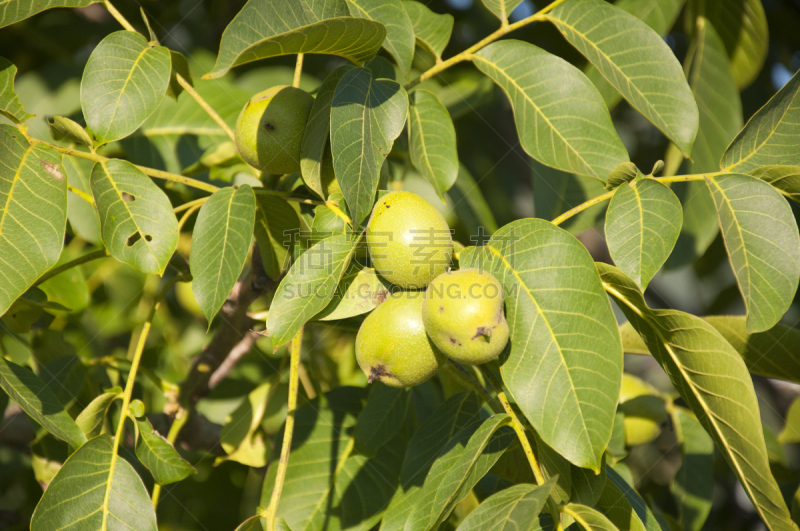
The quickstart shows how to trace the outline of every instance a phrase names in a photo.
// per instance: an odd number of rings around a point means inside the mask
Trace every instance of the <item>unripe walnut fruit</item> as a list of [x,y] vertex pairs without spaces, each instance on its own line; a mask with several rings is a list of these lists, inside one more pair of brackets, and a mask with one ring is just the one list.
[[411,387],[424,382],[434,375],[445,360],[443,356],[428,338],[422,321],[421,308],[424,297],[422,292],[406,291],[392,294],[366,317],[360,328],[356,340],[356,360],[370,382],[377,380],[392,387]]
[[449,226],[440,212],[432,205],[416,194],[404,191],[397,191],[385,195],[375,204],[367,226],[367,242],[373,266],[379,274],[395,285],[408,289],[424,288],[434,278],[448,269],[453,251],[453,244]]
[[467,269],[443,273],[435,278],[428,286],[425,300],[422,307],[422,314],[427,333],[438,348],[451,359],[457,362],[472,365],[482,364],[497,358],[508,342],[509,336],[509,328],[504,313],[504,300],[502,286],[494,276],[487,272],[477,269]]
[[235,132],[236,145],[240,155],[250,165],[264,172],[274,174],[286,174],[299,171],[300,167],[301,144],[305,127],[314,101],[313,96],[298,88],[282,85],[270,88],[257,94],[250,99],[242,110],[237,120]]

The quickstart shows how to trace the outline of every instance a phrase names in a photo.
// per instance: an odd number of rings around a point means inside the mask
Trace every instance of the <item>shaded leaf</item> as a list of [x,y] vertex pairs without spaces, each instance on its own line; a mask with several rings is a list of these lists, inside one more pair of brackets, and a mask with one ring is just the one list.
[[194,228],[190,260],[193,293],[209,324],[222,306],[237,280],[242,270],[250,248],[251,238],[254,228],[256,207],[254,193],[248,184],[238,187],[229,187],[218,190],[204,203],[199,212]]
[[351,17],[345,0],[335,0],[327,2],[287,2],[283,0],[249,0],[226,28],[222,36],[219,53],[215,66],[204,78],[219,78],[232,67],[257,60],[281,55],[303,53],[316,53],[338,55],[359,64],[371,58],[379,49],[387,33],[382,24],[371,20]]
[[617,269],[609,265],[597,263],[605,288],[616,301],[656,359],[662,366],[680,395],[697,415],[699,420],[724,454],[762,518],[772,529],[795,529],[776,482],[770,473],[757,399],[750,376],[742,359],[711,325],[699,318],[674,310],[654,310],[647,307],[640,292],[633,282]]
[[172,206],[166,194],[143,172],[127,161],[113,159],[106,162],[95,164],[91,174],[91,187],[100,217],[103,241],[110,254],[119,260],[142,272],[163,274],[178,243],[178,222],[172,210]]
[[107,35],[95,48],[87,61],[81,83],[81,105],[87,125],[99,143],[105,143],[123,138],[131,134],[156,110],[163,98],[170,80],[170,54],[168,49],[160,46],[150,47],[144,36],[135,32],[123,30]]
[[85,435],[75,422],[64,409],[55,393],[37,376],[30,370],[5,359],[0,355],[0,386],[21,409],[50,433],[66,442],[75,449],[87,442]]
[[254,233],[265,271],[271,278],[276,279],[290,267],[292,256],[292,247],[300,231],[300,219],[296,211],[285,200],[278,196],[267,194],[256,194],[256,208]]
[[682,214],[680,201],[668,187],[653,179],[647,178],[618,187],[612,198],[606,215],[605,234],[611,256],[618,267],[635,281],[642,289],[646,289],[649,282],[668,258],[678,238],[682,221]]
[[[98,213],[95,207],[71,191],[68,191],[68,220],[74,234],[88,242],[98,246],[102,246],[102,232]],[[91,161],[74,157],[66,157],[61,161],[67,176],[69,185],[82,191],[91,196],[91,188],[90,179],[91,171],[94,165]]]
[[503,22],[507,21],[509,16],[516,6],[521,3],[522,0],[482,0],[483,5]]
[[346,0],[352,16],[375,21],[385,26],[386,35],[383,46],[391,55],[404,73],[409,73],[414,53],[415,38],[411,21],[404,8],[402,0]]
[[409,120],[409,148],[412,162],[422,176],[430,182],[441,199],[444,200],[444,195],[452,186],[456,180],[459,166],[455,128],[448,112],[435,95],[427,90],[417,89],[410,93]]
[[615,167],[628,160],[628,155],[615,131],[606,107],[597,91],[579,70],[563,60],[531,44],[514,40],[504,40],[487,45],[473,56],[474,65],[498,84],[508,96],[514,111],[515,120],[521,144],[526,152],[541,163],[566,172],[582,174],[604,180]]
[[42,1],[30,2],[20,1],[7,1],[0,5],[0,28],[10,25],[48,9],[62,7],[77,8],[84,7],[101,0],[46,0]]
[[386,297],[391,289],[391,284],[376,273],[373,268],[354,268],[352,272],[346,273],[340,281],[333,299],[320,313],[315,316],[316,320],[325,321],[348,318],[366,313],[378,306]]
[[601,0],[570,0],[559,5],[545,16],[553,23],[570,43],[578,49],[620,93],[623,97],[680,148],[684,154],[689,155],[697,132],[698,122],[698,110],[680,67],[672,51],[658,34],[636,17]]
[[94,398],[75,419],[76,424],[77,424],[89,440],[96,437],[103,432],[105,417],[109,407],[117,399],[122,399],[122,387],[114,387]]
[[474,178],[464,166],[460,165],[455,183],[448,192],[448,196],[452,199],[459,219],[468,229],[471,235],[478,235],[482,229],[486,234],[490,234],[497,230],[497,224],[493,214]]
[[145,418],[137,419],[138,431],[138,439],[136,443],[136,453],[137,457],[151,473],[157,484],[164,485],[180,481],[196,473],[194,467],[181,457],[171,443],[153,429],[149,421]]
[[177,80],[177,75],[180,75],[189,85],[193,85],[193,82],[187,59],[182,53],[170,49],[171,67],[170,80],[166,92],[167,95],[176,100],[183,91],[183,88]]
[[602,492],[596,504],[598,509],[621,531],[662,531],[653,514],[639,495],[614,468],[606,466],[607,475]]
[[[539,219],[524,219],[507,225],[496,232],[484,247],[470,248],[462,252],[460,262],[462,268],[475,267],[492,272],[503,284],[511,341],[510,354],[501,367],[503,379],[519,407],[532,424],[543,441],[576,465],[599,471],[603,452],[610,440],[622,374],[622,350],[614,316],[596,273],[589,268],[592,261],[585,247],[565,231]],[[580,313],[572,312],[576,304],[582,308]]]
[[[14,88],[14,82],[17,71],[16,66],[5,58],[0,57],[0,114],[6,117],[16,123],[20,124],[25,122],[34,115],[25,112],[23,107],[19,100]],[[2,27],[2,21],[5,17],[0,15],[0,27]],[[6,9],[10,8],[7,4]]]
[[633,162],[627,162],[619,165],[610,173],[606,181],[605,188],[608,190],[614,190],[622,185],[630,182],[637,178],[640,174],[639,170]]
[[403,5],[409,17],[417,44],[439,59],[450,39],[454,23],[454,17],[450,14],[437,14],[430,10],[427,5],[415,0],[403,0]]
[[31,529],[35,531],[68,527],[75,530],[120,529],[135,529],[145,531],[157,529],[155,512],[144,484],[134,469],[124,458],[115,456],[113,449],[113,439],[107,435],[102,435],[89,441],[68,458],[45,492],[36,508],[31,521]]
[[[550,221],[585,202],[606,192],[602,181],[595,179],[559,171],[532,160],[532,177],[534,192],[534,213],[535,217]],[[578,234],[588,229],[593,228],[604,218],[608,204],[604,201],[598,204],[588,208],[566,220],[559,226],[572,234]]]
[[81,144],[87,146],[92,146],[92,141],[85,129],[80,125],[68,118],[60,116],[54,116],[52,121],[48,120],[50,127],[50,134],[53,139],[57,141],[62,140],[66,140],[73,143]]
[[294,263],[278,287],[271,306],[267,323],[267,329],[272,339],[273,347],[277,348],[291,340],[300,328],[332,300],[337,286],[352,257],[357,243],[350,234],[341,234],[325,238],[303,253]]
[[716,206],[720,225],[733,270],[743,296],[748,316],[747,329],[751,332],[765,331],[775,325],[789,308],[800,279],[800,235],[790,207],[784,198],[773,188],[760,179],[742,175],[707,176],[706,181]]
[[60,356],[42,366],[39,371],[39,375],[45,386],[51,390],[62,405],[66,408],[73,402],[81,390],[87,373],[87,368],[78,356],[72,355]]
[[556,480],[551,479],[540,486],[522,484],[513,486],[489,497],[481,503],[479,507],[471,513],[467,517],[458,528],[458,531],[508,531],[526,529],[537,517],[544,506]]
[[617,531],[617,527],[613,525],[608,518],[596,510],[587,506],[574,503],[569,503],[561,508],[562,512],[574,518],[580,527],[586,531]]
[[15,300],[27,290],[36,279],[57,263],[62,249],[66,227],[67,211],[67,180],[63,172],[60,153],[41,144],[30,145],[20,132],[13,126],[0,124],[0,315],[4,314]]
[[[235,461],[250,467],[259,468],[267,465],[268,449],[263,437],[258,431],[265,413],[273,387],[268,382],[258,386],[247,394],[236,409],[227,417],[220,433],[220,444],[227,455],[225,459]],[[218,458],[217,463],[223,460]]]
[[382,166],[385,158],[391,152],[394,141],[402,131],[408,110],[408,98],[404,89],[397,82],[385,79],[373,80],[370,69],[358,68],[346,72],[336,87],[331,110],[331,147],[336,177],[352,214],[354,223],[359,224],[368,216],[372,208]]
[[763,180],[771,185],[788,198],[800,203],[800,166],[782,165],[773,165],[756,168],[749,174]]
[[371,387],[366,405],[359,416],[355,428],[354,436],[356,448],[362,453],[370,457],[376,455],[380,448],[394,437],[403,426],[408,408],[410,396],[409,390],[394,388],[378,383]]
[[673,425],[681,450],[682,463],[669,488],[678,502],[681,523],[686,531],[698,531],[702,528],[711,509],[714,490],[713,472],[714,452],[714,442],[691,412],[679,407],[674,407],[671,412]]

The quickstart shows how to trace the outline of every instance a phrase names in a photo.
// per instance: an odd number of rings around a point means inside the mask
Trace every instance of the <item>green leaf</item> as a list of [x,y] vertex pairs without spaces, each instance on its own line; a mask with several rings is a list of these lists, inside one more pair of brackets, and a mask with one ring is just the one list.
[[796,202],[800,202],[800,166],[784,165],[774,165],[756,168],[749,174],[763,180],[771,185],[788,198]]
[[56,395],[41,379],[28,369],[6,360],[0,355],[0,386],[18,406],[34,420],[52,434],[68,443],[74,448],[78,448],[86,442],[86,438],[80,428],[64,409]]
[[437,14],[430,10],[426,4],[413,0],[403,0],[403,6],[409,17],[417,45],[425,49],[436,58],[440,58],[450,39],[454,23],[454,17],[450,14]]
[[[550,221],[585,202],[606,192],[602,181],[559,171],[532,160],[532,177],[534,192],[534,211],[535,217]],[[604,218],[608,204],[605,201],[586,209],[562,223],[560,227],[575,235],[594,227]]]
[[501,20],[501,22],[506,22],[509,16],[516,6],[520,4],[522,0],[481,0],[485,7]]
[[311,53],[338,55],[359,64],[371,58],[379,49],[387,34],[384,24],[367,19],[351,17],[345,0],[334,0],[327,2],[312,2],[308,0],[289,2],[282,0],[249,0],[224,31],[216,63],[212,71],[203,77],[211,79],[221,77],[232,67],[257,60],[286,54]]
[[618,531],[618,528],[605,516],[596,510],[587,506],[574,503],[570,503],[561,507],[562,512],[574,518],[580,527],[586,531]]
[[192,289],[196,299],[210,325],[211,321],[220,309],[234,286],[242,270],[249,251],[255,220],[255,199],[253,190],[248,184],[238,187],[229,187],[218,190],[204,203],[200,210],[194,227],[192,247],[190,254],[190,265],[193,278]]
[[80,125],[68,118],[60,116],[54,116],[52,121],[48,120],[50,127],[50,135],[55,141],[65,140],[72,143],[80,144],[92,147],[92,141],[85,129]]
[[[227,455],[225,459],[235,461],[249,467],[260,468],[267,465],[268,450],[262,434],[256,433],[261,425],[269,400],[276,390],[268,382],[258,386],[247,394],[236,409],[228,415],[220,433],[220,444]],[[222,461],[219,457],[216,464]]]
[[[95,207],[71,191],[68,191],[68,218],[70,226],[74,234],[88,242],[97,246],[102,246],[102,234],[99,216]],[[90,174],[94,164],[90,161],[74,157],[65,157],[62,161],[69,185],[86,193],[91,196]]]
[[569,0],[547,13],[546,18],[554,24],[569,42],[579,50],[621,94],[626,100],[677,145],[686,156],[690,154],[698,126],[698,110],[680,67],[673,53],[661,37],[638,18],[612,6],[602,0]]
[[166,194],[139,169],[127,161],[112,159],[107,162],[95,164],[91,174],[91,185],[100,218],[104,244],[112,256],[142,272],[163,274],[178,243],[178,222],[172,210],[172,206]]
[[323,162],[326,152],[331,124],[331,108],[336,88],[344,75],[352,69],[352,65],[343,65],[330,73],[319,87],[303,134],[300,165],[303,180],[309,188],[322,198],[326,198],[325,188],[322,182],[322,174]]
[[343,194],[352,213],[354,223],[359,224],[368,216],[372,208],[382,166],[385,158],[391,152],[394,141],[402,131],[408,110],[408,98],[404,89],[397,82],[385,79],[373,80],[371,70],[364,68],[356,68],[345,73],[336,88],[331,108],[331,148],[336,176]]
[[681,232],[673,252],[666,262],[665,267],[671,269],[679,268],[695,261],[706,252],[719,233],[719,224],[713,199],[705,182],[699,181],[673,183],[671,188],[681,201],[683,212],[683,222]]
[[137,457],[151,473],[157,484],[164,485],[180,481],[197,472],[194,467],[181,457],[171,443],[153,429],[149,421],[145,418],[137,419],[138,433],[138,438],[135,449]]
[[800,130],[800,80],[800,73],[796,73],[756,114],[752,116],[727,149],[721,160],[721,168],[725,171],[733,171],[741,173],[748,173],[762,166],[773,165],[795,165],[800,158],[800,144],[794,141]]
[[742,89],[751,84],[760,72],[766,59],[769,45],[769,40],[767,20],[761,0],[741,0],[718,2],[708,2],[700,0],[689,0],[686,16],[690,23],[700,16],[704,17],[718,30],[730,61],[730,65],[738,88]]
[[458,528],[458,531],[514,531],[528,528],[542,510],[555,483],[553,478],[540,486],[522,484],[513,486],[489,497],[480,504],[478,508],[471,512]]
[[6,312],[14,301],[31,286],[36,279],[57,263],[62,249],[66,227],[67,211],[67,180],[63,173],[60,153],[41,144],[30,145],[20,132],[13,126],[0,124],[0,315]]
[[72,354],[58,357],[42,366],[39,371],[39,376],[46,387],[53,391],[56,397],[63,406],[67,409],[74,401],[82,389],[87,372],[87,368],[81,361],[77,355]]
[[122,387],[114,387],[94,398],[74,420],[86,436],[87,440],[98,436],[103,432],[105,417],[109,407],[117,399],[122,399]]
[[[514,40],[504,40],[488,45],[473,56],[474,65],[498,84],[508,96],[514,111],[515,120],[521,144],[527,153],[540,162],[562,171],[584,175],[604,180],[615,167],[629,160],[627,152],[613,127],[609,113],[598,92],[579,70],[565,61],[531,44]],[[565,87],[569,87],[570,98],[564,98]]]
[[61,7],[76,8],[84,7],[101,0],[48,0],[31,2],[8,0],[0,4],[0,28],[10,25],[39,13],[48,9]]
[[381,531],[402,531],[411,515],[415,510],[419,494],[430,470],[440,452],[447,452],[448,442],[479,418],[479,406],[476,396],[472,393],[463,392],[452,396],[434,410],[432,414],[424,421],[412,438],[405,452],[400,479],[400,485],[392,498],[381,525]]
[[269,277],[276,279],[288,269],[291,262],[291,250],[293,235],[299,235],[300,227],[300,220],[296,211],[285,200],[278,196],[267,194],[256,194],[255,235],[264,268]]
[[468,229],[471,235],[478,235],[482,229],[489,234],[497,230],[497,223],[491,210],[474,178],[464,166],[460,164],[456,181],[447,193],[453,201],[459,219]]
[[778,436],[778,442],[781,444],[794,444],[800,442],[800,400],[795,399],[790,406],[786,416],[785,423],[783,428]]
[[177,80],[177,75],[182,76],[189,84],[193,86],[193,82],[187,59],[182,53],[170,49],[171,67],[171,71],[169,84],[167,88],[166,94],[175,100],[177,100],[178,96],[183,92],[183,88]]
[[[21,124],[25,122],[34,115],[25,112],[23,107],[19,100],[14,88],[14,82],[17,71],[16,66],[5,58],[0,57],[0,114],[6,117],[16,123]],[[4,19],[0,16],[0,21]]]
[[[353,431],[364,390],[344,387],[336,390],[298,409],[285,483],[276,513],[293,531],[333,529],[371,529],[380,519],[397,486],[406,438],[404,430],[380,449],[375,457],[370,458],[354,453]],[[270,498],[277,466],[277,455],[280,451],[280,441],[277,441],[275,458],[266,475],[262,495],[262,505],[266,506]]]
[[87,62],[81,82],[81,105],[87,125],[100,144],[124,138],[134,132],[158,107],[163,98],[169,84],[171,67],[169,49],[159,46],[151,47],[142,34],[123,30],[108,35],[94,49]]
[[671,410],[672,421],[678,441],[681,446],[682,463],[669,488],[678,502],[681,523],[686,531],[698,531],[702,528],[711,509],[714,489],[713,473],[714,451],[714,442],[691,412],[683,408],[675,407]]
[[414,53],[415,37],[411,21],[400,0],[346,0],[351,15],[357,17],[375,21],[383,25],[386,31],[386,35],[383,46],[392,56],[404,74],[409,74]]
[[113,439],[107,435],[102,435],[89,441],[68,458],[45,492],[36,508],[31,521],[32,531],[68,528],[78,531],[104,529],[133,529],[144,531],[157,531],[156,516],[147,491],[141,479],[133,468],[125,459],[114,454]]
[[619,165],[610,173],[606,181],[605,188],[608,190],[614,190],[625,184],[630,182],[639,177],[641,173],[638,169],[635,164],[631,162],[627,162]]
[[[577,466],[599,471],[602,455],[610,439],[622,377],[622,349],[614,315],[586,248],[573,236],[543,220],[527,219],[514,222],[498,230],[484,247],[469,248],[461,253],[461,268],[476,267],[493,273],[503,285],[510,333],[510,354],[501,367],[503,379],[516,402],[544,442]],[[573,312],[577,304],[582,312]]]
[[273,347],[277,348],[291,340],[300,328],[330,302],[355,250],[357,241],[349,234],[331,236],[322,240],[306,251],[296,260],[278,287],[271,306],[267,323],[267,328],[272,339]]
[[418,89],[410,93],[409,120],[409,148],[412,162],[417,169],[433,186],[436,192],[444,202],[444,193],[451,188],[457,178],[459,165],[456,143],[456,132],[449,113],[434,94],[426,90]]
[[407,389],[400,389],[386,386],[379,383],[371,387],[366,405],[359,416],[356,424],[354,433],[356,449],[370,457],[375,456],[382,446],[395,437],[402,427],[405,420],[410,398],[410,394]]
[[417,505],[406,524],[407,529],[437,529],[447,518],[455,507],[470,491],[474,486],[492,467],[515,438],[513,430],[508,426],[511,418],[503,414],[496,414],[488,419],[474,423],[451,440],[433,464],[417,497]]
[[351,272],[346,273],[342,278],[336,290],[333,300],[318,314],[314,318],[315,320],[326,321],[341,319],[364,314],[375,308],[384,300],[391,289],[391,284],[376,273],[373,268],[354,268]]
[[607,477],[601,494],[596,504],[597,508],[621,531],[662,531],[653,514],[639,495],[612,467],[606,466]]
[[716,206],[720,225],[733,270],[743,296],[748,316],[747,329],[751,332],[766,331],[778,322],[790,306],[800,279],[800,236],[791,208],[781,194],[763,181],[750,176],[738,175],[707,176],[706,181]]
[[697,415],[699,420],[724,454],[765,523],[772,529],[798,529],[791,521],[778,486],[770,471],[756,396],[750,376],[744,363],[738,354],[712,326],[700,318],[674,310],[655,310],[647,307],[639,290],[632,281],[615,267],[597,263],[605,289],[617,302],[633,326],[644,340],[649,350],[662,366],[680,395]]
[[671,253],[680,232],[682,217],[680,201],[668,187],[653,179],[647,178],[618,187],[609,205],[606,217],[605,232],[610,254],[617,266],[637,283],[642,289],[646,289],[649,282],[665,262]]

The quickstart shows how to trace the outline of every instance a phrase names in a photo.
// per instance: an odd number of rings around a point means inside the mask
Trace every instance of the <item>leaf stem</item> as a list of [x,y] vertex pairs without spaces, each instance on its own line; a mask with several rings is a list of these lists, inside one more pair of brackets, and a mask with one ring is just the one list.
[[553,220],[552,224],[557,226],[577,214],[590,207],[610,199],[613,195],[615,191],[610,191],[587,201],[562,214]]
[[[167,436],[166,438],[169,443],[174,446],[174,444],[180,431],[189,419],[189,411],[181,407],[176,414]],[[154,510],[157,509],[162,485],[156,483],[153,488],[153,491],[151,497]]]
[[81,190],[73,186],[68,184],[67,187],[69,191],[70,191],[94,207],[95,206],[95,202],[92,196]]
[[230,127],[222,118],[194,88],[189,82],[178,73],[176,73],[176,79],[180,85],[216,123],[230,139],[231,141],[235,143],[235,138],[233,130]]
[[199,203],[201,204],[196,204],[189,208],[186,212],[181,218],[179,222],[178,231],[180,233],[183,227],[192,215],[202,207],[203,203]]
[[268,189],[266,188],[254,188],[255,194],[268,195],[274,195],[280,197],[286,201],[314,205],[328,205],[329,202],[318,200],[304,198],[292,197],[286,192]]
[[37,286],[61,273],[79,265],[101,258],[107,257],[109,255],[106,249],[102,249],[89,253],[65,263],[46,272],[32,285]]
[[[133,165],[138,169],[147,175],[151,177],[178,183],[194,188],[206,191],[212,193],[220,189],[216,186],[184,176],[143,166]],[[66,155],[81,158],[95,162],[104,163],[114,159],[70,148],[63,147],[40,140],[34,138],[30,138],[31,143],[38,143],[46,145]]]
[[109,12],[126,30],[135,32],[137,31],[117,9],[113,6],[109,0],[105,0],[104,3],[106,7]]
[[502,24],[500,28],[477,43],[460,53],[450,58],[435,65],[423,73],[416,79],[406,84],[405,88],[408,89],[439,74],[454,65],[467,60],[471,60],[473,54],[494,41],[517,29],[534,22],[545,20],[545,15],[554,8],[566,0],[556,0],[535,14],[511,24]]
[[304,59],[304,54],[302,53],[297,54],[296,64],[293,81],[293,87],[299,88],[302,74],[302,70]]
[[177,214],[185,210],[188,210],[192,208],[197,205],[201,205],[208,200],[209,197],[204,197],[191,201],[187,202],[173,209],[173,212]]
[[287,415],[285,423],[283,442],[274,485],[269,505],[264,515],[267,520],[267,531],[274,531],[277,511],[287,470],[292,440],[297,403],[300,361],[303,332],[302,326],[291,342],[290,353],[290,366],[289,389],[287,408]]

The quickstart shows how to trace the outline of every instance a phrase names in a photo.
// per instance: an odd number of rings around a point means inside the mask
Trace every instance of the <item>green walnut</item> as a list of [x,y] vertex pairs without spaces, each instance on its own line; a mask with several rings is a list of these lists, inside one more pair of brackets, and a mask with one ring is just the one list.
[[239,153],[248,164],[264,172],[272,174],[286,174],[299,171],[300,167],[301,144],[305,127],[314,101],[313,96],[298,88],[280,85],[270,88],[255,95],[247,103],[238,117],[235,132],[236,145]]
[[432,205],[416,194],[405,191],[390,192],[378,200],[374,207],[367,226],[367,242],[372,264],[379,274],[392,283],[407,289],[423,289],[434,278],[448,269],[453,251],[453,243],[449,226],[440,212]]
[[435,278],[428,286],[422,308],[422,316],[426,331],[435,345],[449,358],[460,363],[472,365],[482,364],[497,358],[508,342],[509,336],[509,328],[504,313],[503,289],[499,281],[490,273],[477,269],[467,269],[443,273]]
[[661,432],[661,425],[668,418],[664,400],[658,393],[656,389],[640,379],[625,373],[623,376],[619,410],[625,415],[624,420],[625,440],[627,446],[635,446],[648,443],[656,439]]
[[357,335],[355,347],[357,361],[370,383],[377,380],[392,387],[411,387],[424,382],[434,375],[445,360],[444,356],[428,338],[422,321],[421,308],[424,298],[422,292],[405,291],[392,294],[374,310],[363,322]]

